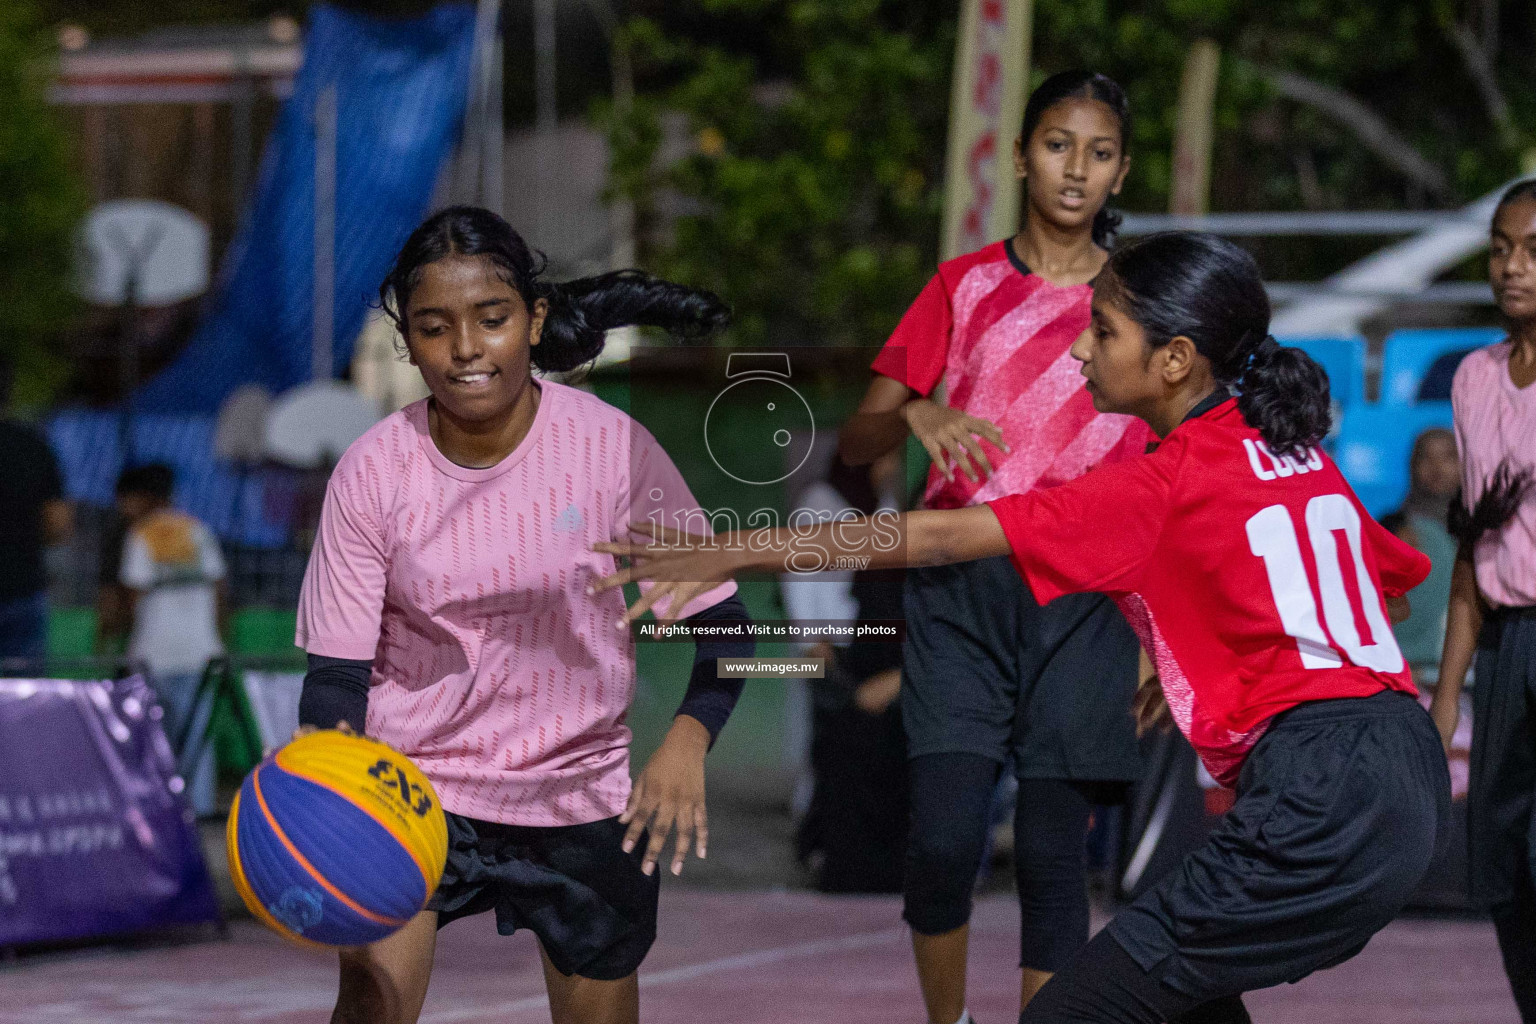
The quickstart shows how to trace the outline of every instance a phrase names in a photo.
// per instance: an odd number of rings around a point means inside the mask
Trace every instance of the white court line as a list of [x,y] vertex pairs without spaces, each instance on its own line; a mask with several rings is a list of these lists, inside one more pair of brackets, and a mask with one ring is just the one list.
[[[98,982],[73,982],[71,995],[59,1001],[30,1007],[13,1015],[0,1010],[0,1024],[150,1024],[204,1024],[270,1020],[276,1016],[313,1011],[318,1014],[330,1009],[335,1003],[335,984],[328,979],[323,985],[298,985],[275,978],[256,978],[237,981],[188,982],[150,979],[126,981],[113,978]],[[112,1009],[102,1009],[103,1001],[115,1004]]]
[[[787,960],[866,948],[901,939],[906,935],[906,927],[897,927],[786,946],[774,947],[639,976],[639,986],[642,990],[687,981],[721,972],[758,967]],[[481,1007],[446,1010],[423,1015],[419,1024],[468,1024],[493,1016],[502,1016],[528,1010],[548,1008],[548,996],[536,996]]]
[[[70,996],[56,1002],[28,1008],[23,1016],[0,1010],[0,1024],[127,1024],[133,1022],[163,1024],[207,1024],[211,1022],[264,1021],[286,1014],[327,1011],[334,1003],[334,983],[314,984],[268,977],[233,980],[191,982],[150,978],[133,981],[110,980],[76,985]],[[900,940],[906,933],[904,926],[764,949],[652,973],[642,973],[639,983],[641,989],[681,983],[723,972],[753,968],[789,960],[862,949]],[[463,1024],[548,1008],[547,996],[539,995],[473,1008],[453,1008],[424,1014],[420,1024]],[[102,999],[118,1003],[113,1010],[102,1010]]]

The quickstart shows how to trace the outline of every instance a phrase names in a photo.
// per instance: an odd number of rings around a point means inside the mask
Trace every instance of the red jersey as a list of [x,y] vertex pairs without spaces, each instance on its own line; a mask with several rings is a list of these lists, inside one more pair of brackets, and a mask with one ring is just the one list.
[[1096,471],[1068,485],[990,502],[1009,541],[1015,564],[1042,604],[1066,593],[1090,591],[1113,595],[1154,661],[1173,717],[1218,782],[1233,785],[1246,755],[1275,715],[1306,701],[1371,695],[1387,688],[1417,693],[1390,626],[1384,598],[1402,596],[1428,575],[1430,561],[1370,518],[1330,458],[1313,448],[1304,459],[1273,457],[1230,399],[1176,427],[1154,453]]
[[929,508],[955,508],[1074,480],[1095,466],[1143,454],[1151,435],[1144,423],[1130,416],[1096,414],[1070,347],[1090,324],[1092,289],[1088,284],[1060,288],[1033,273],[1016,258],[1009,243],[1000,242],[944,263],[911,306],[871,367],[928,397],[942,378],[950,406],[997,424],[1012,453],[1008,454],[981,440],[995,475],[976,484],[960,472],[948,483],[935,466],[930,472],[925,502]]

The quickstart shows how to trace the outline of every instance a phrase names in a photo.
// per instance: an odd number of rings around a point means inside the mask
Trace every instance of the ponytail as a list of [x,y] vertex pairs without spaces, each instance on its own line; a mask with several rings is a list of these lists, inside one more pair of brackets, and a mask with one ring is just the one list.
[[[1305,456],[1305,450],[1318,444],[1331,428],[1331,407],[1328,377],[1325,370],[1301,349],[1282,346],[1271,336],[1265,335],[1252,349],[1235,376],[1222,382],[1231,384],[1238,393],[1238,406],[1246,422],[1260,433],[1268,448],[1277,455]],[[1218,380],[1230,375],[1217,368]]]
[[1503,460],[1489,478],[1482,493],[1468,506],[1460,492],[1451,503],[1447,524],[1449,532],[1469,549],[1487,534],[1499,531],[1513,519],[1522,503],[1531,492],[1533,481],[1530,469],[1516,470],[1508,460]]
[[709,336],[729,323],[730,309],[714,294],[669,282],[637,270],[621,270],[558,284],[540,281],[535,284],[535,296],[545,298],[549,305],[539,344],[532,349],[532,361],[541,370],[551,372],[569,371],[595,359],[602,350],[608,329],[627,326],[656,326],[681,339],[695,339]]
[[1107,203],[1096,213],[1092,226],[1092,239],[1095,245],[1102,249],[1108,250],[1113,248],[1123,217],[1119,211],[1112,209]]
[[380,288],[380,306],[404,337],[408,337],[406,318],[410,295],[426,265],[450,255],[484,256],[496,267],[499,275],[529,305],[541,298],[549,305],[540,340],[530,353],[535,368],[560,373],[593,361],[603,350],[607,330],[627,326],[657,326],[680,338],[697,339],[711,335],[729,323],[730,309],[714,294],[665,281],[637,270],[622,270],[557,284],[542,278],[547,262],[500,215],[478,207],[454,206],[432,215],[409,236]]
[[1095,289],[1112,291],[1125,313],[1141,327],[1152,347],[1161,347],[1177,336],[1188,337],[1210,362],[1216,380],[1237,392],[1239,408],[1248,424],[1258,431],[1274,455],[1300,455],[1323,439],[1331,425],[1329,381],[1323,368],[1299,349],[1282,346],[1268,334],[1271,309],[1257,265],[1246,251],[1221,237],[1193,232],[1163,232],[1143,238],[1112,253]]

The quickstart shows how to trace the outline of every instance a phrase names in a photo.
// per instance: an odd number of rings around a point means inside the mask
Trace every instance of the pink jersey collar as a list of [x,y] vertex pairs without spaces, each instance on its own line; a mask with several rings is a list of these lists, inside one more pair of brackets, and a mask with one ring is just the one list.
[[514,450],[494,466],[483,468],[471,468],[458,465],[443,455],[431,437],[428,422],[428,399],[423,399],[406,407],[403,412],[417,435],[419,444],[435,468],[451,478],[470,483],[479,483],[497,478],[519,464],[525,456],[537,446],[541,434],[552,415],[551,407],[563,398],[559,393],[562,386],[548,381],[538,381],[542,393],[535,419],[526,435]]

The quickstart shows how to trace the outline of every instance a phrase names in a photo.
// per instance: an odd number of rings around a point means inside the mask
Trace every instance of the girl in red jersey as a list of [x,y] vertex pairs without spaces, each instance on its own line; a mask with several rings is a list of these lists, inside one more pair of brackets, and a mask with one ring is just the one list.
[[599,544],[634,563],[599,586],[646,578],[657,585],[629,611],[635,616],[664,594],[681,601],[723,578],[752,568],[784,568],[790,553],[819,550],[831,557],[869,557],[869,566],[932,565],[1007,554],[1040,600],[1088,590],[1114,595],[1154,657],[1172,715],[1214,776],[1237,789],[1237,801],[1204,847],[1118,917],[1042,988],[1020,1017],[1021,1024],[1072,1022],[1238,1024],[1249,1020],[1239,994],[1303,977],[1351,957],[1402,908],[1429,866],[1449,810],[1449,776],[1434,724],[1421,706],[1387,617],[1405,610],[1403,595],[1427,575],[1429,561],[1371,519],[1330,459],[1315,447],[1329,425],[1327,376],[1307,356],[1268,337],[1269,304],[1254,260],[1233,244],[1210,236],[1174,232],[1150,237],[1112,255],[1095,282],[1092,329],[1072,346],[1096,409],[1139,416],[1163,439],[1156,451],[1051,488],[966,508],[709,539],[674,535],[657,544]]
[[[911,817],[904,885],[904,911],[931,1024],[966,1023],[965,977],[972,892],[989,827],[995,783],[1007,764],[1018,778],[1014,857],[1020,910],[1021,1005],[1087,941],[1089,922],[1084,843],[1092,805],[1118,803],[1140,769],[1130,706],[1136,681],[1137,645],[1131,630],[1108,598],[1091,592],[1044,604],[1001,556],[913,570],[906,578],[902,713],[909,744]],[[845,428],[840,453],[851,464],[871,462],[915,435],[933,458],[924,505],[930,509],[959,508],[1069,482],[1092,468],[1144,453],[1149,434],[1132,417],[1098,414],[1082,389],[1068,348],[1089,324],[1092,279],[1104,263],[1119,217],[1106,207],[1129,171],[1130,106],[1120,86],[1103,75],[1071,70],[1048,78],[1028,99],[1014,159],[1028,196],[1019,234],[942,264],[875,360],[873,378],[859,412]]]

